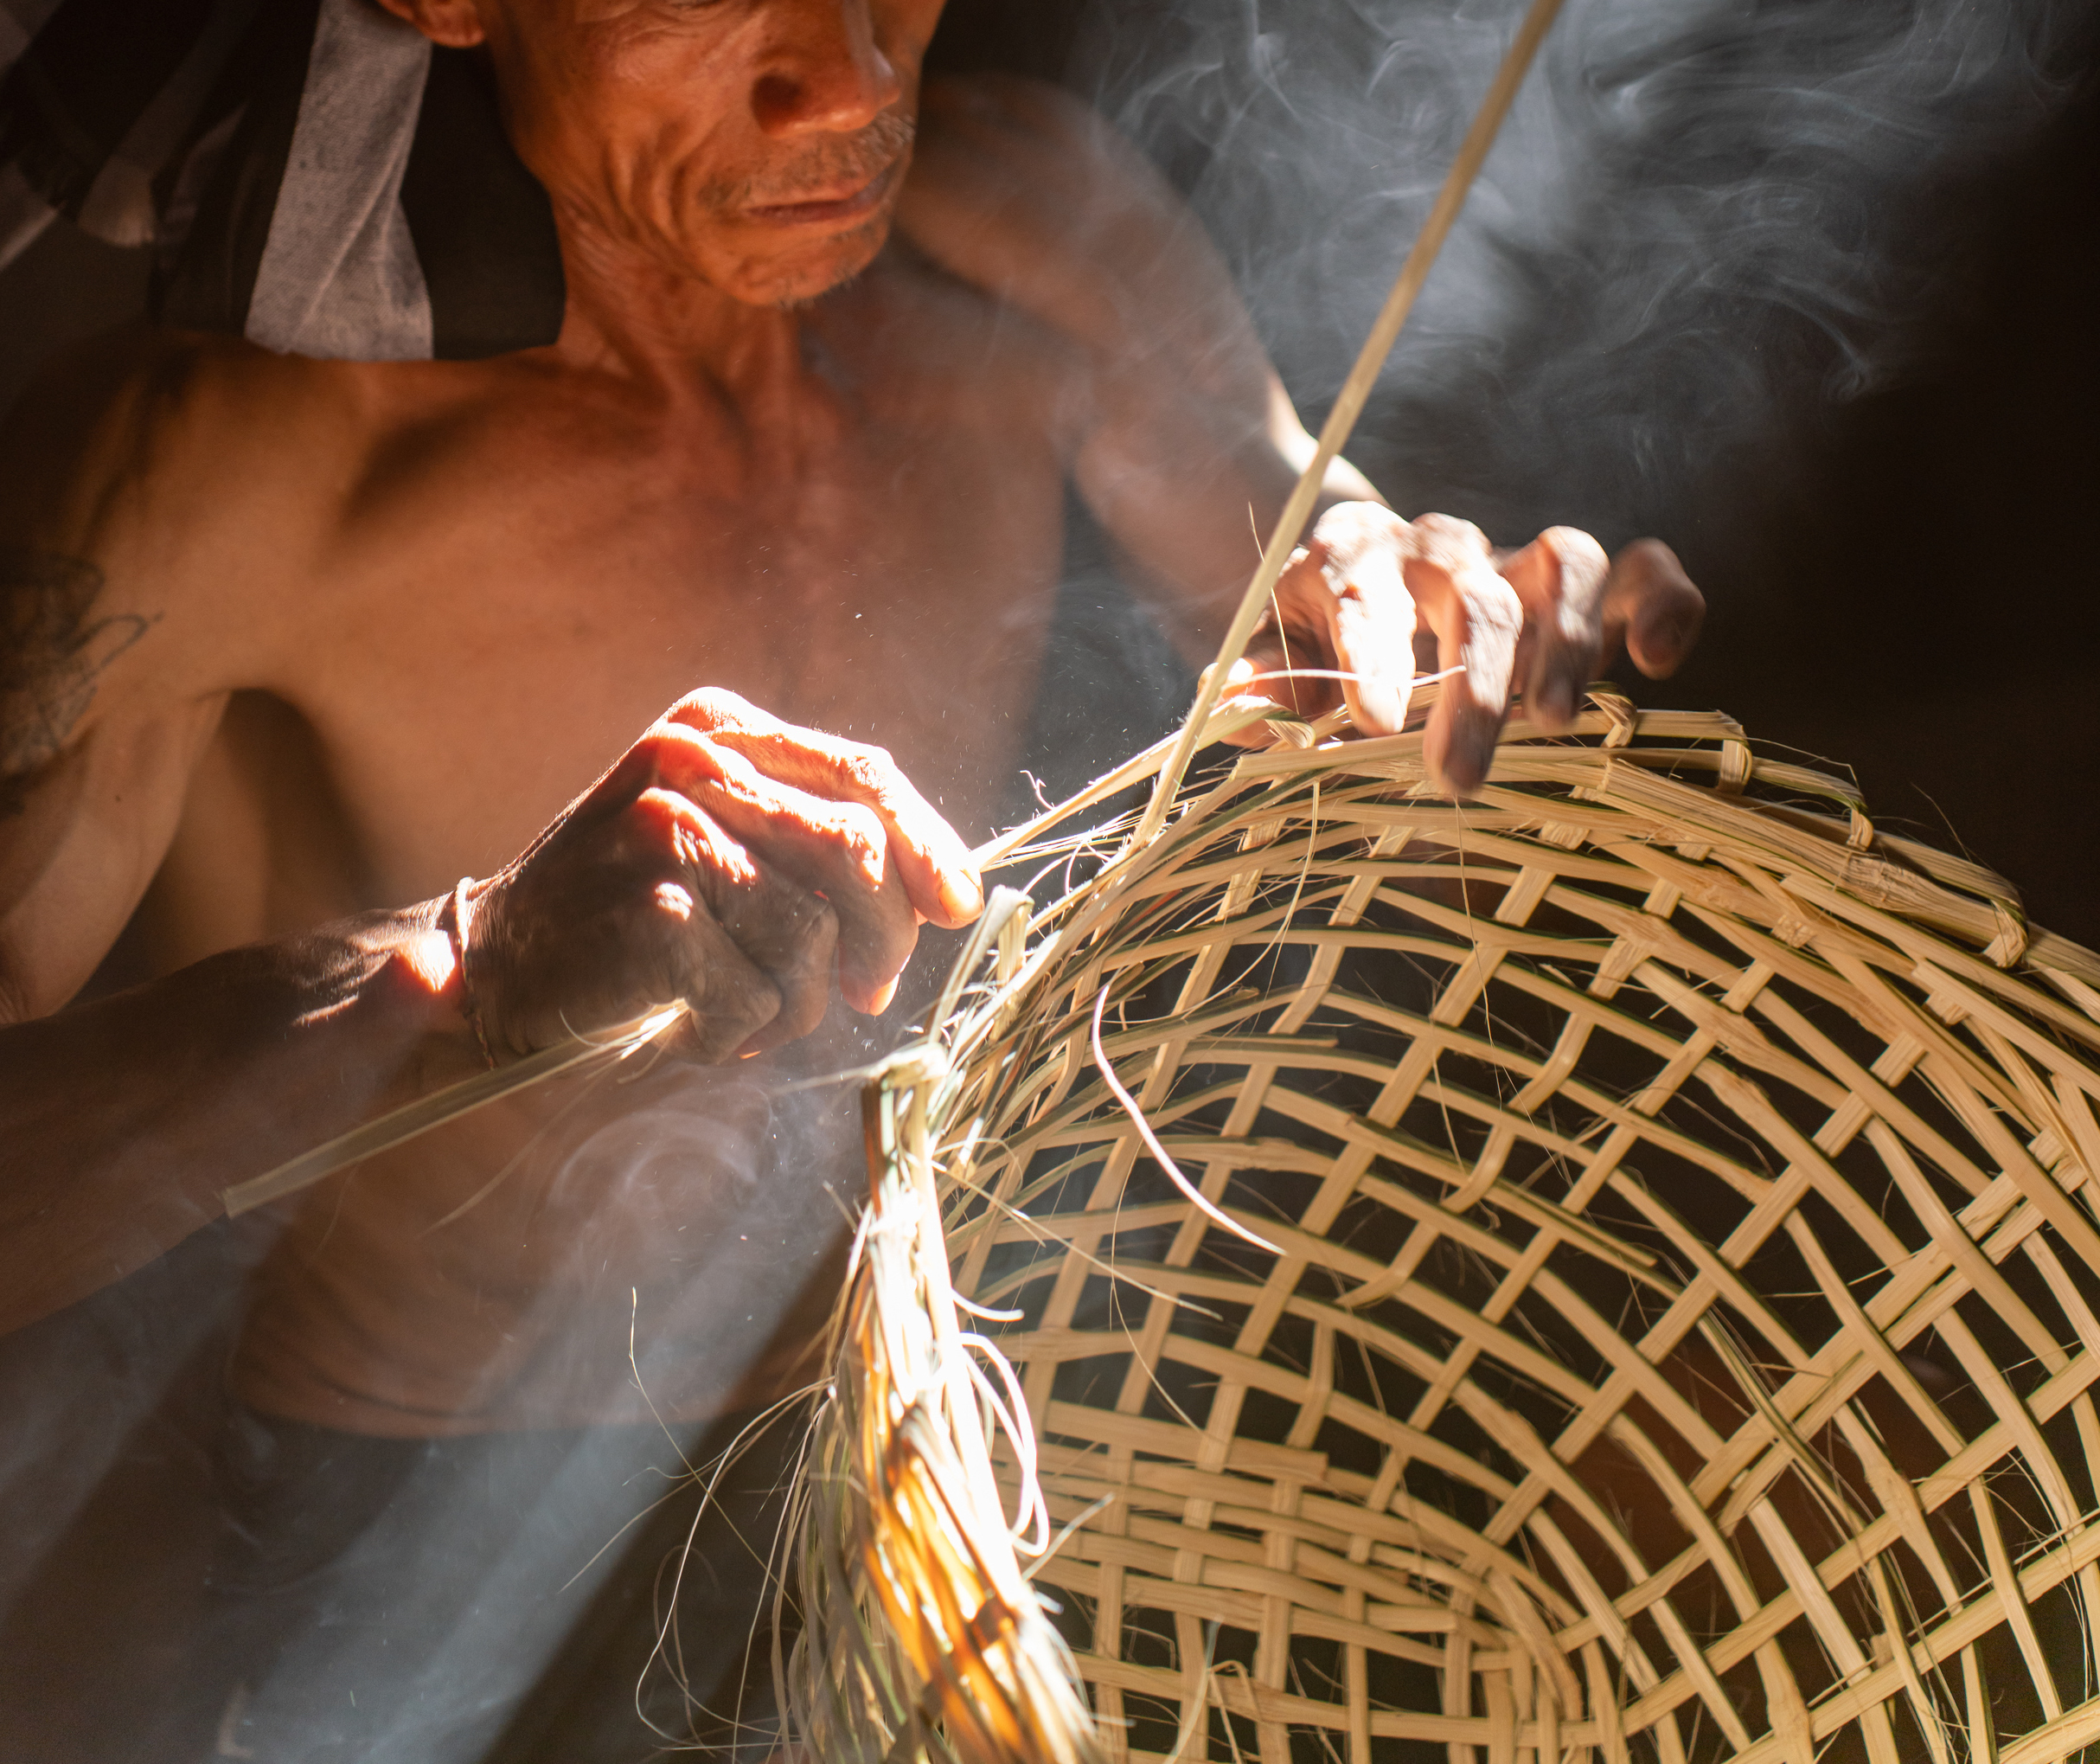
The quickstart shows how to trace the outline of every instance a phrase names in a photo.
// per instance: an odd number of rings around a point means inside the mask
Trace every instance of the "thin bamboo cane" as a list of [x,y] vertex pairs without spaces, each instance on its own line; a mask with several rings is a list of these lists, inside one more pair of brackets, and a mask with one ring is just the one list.
[[222,1192],[221,1203],[227,1216],[236,1216],[307,1188],[341,1169],[407,1142],[474,1111],[588,1064],[614,1064],[656,1041],[683,1018],[688,1007],[681,1004],[653,1010],[627,1023],[586,1036],[573,1036],[505,1067],[475,1074],[399,1107]]
[[1559,10],[1561,0],[1533,0],[1463,141],[1428,215],[1322,427],[1314,454],[1300,475],[1158,779],[1152,797],[1131,838],[1140,847],[1156,835],[1234,664],[1239,659],[1309,519],[1329,470],[1349,437],[1418,295],[1492,146],[1532,61]]

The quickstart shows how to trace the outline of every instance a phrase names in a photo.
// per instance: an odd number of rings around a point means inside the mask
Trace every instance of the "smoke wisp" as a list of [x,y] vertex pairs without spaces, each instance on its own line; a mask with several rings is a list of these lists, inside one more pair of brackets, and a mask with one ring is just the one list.
[[[1465,491],[1484,525],[1570,518],[1615,538],[1676,508],[1703,470],[1823,407],[1902,378],[1962,286],[1964,243],[1950,215],[2042,129],[2070,95],[2087,11],[2064,0],[1568,0],[1387,367],[1356,452],[1405,508],[1417,478]],[[1094,9],[1080,36],[1078,83],[1180,183],[1226,253],[1287,385],[1315,413],[1330,398],[1425,215],[1521,11],[1514,0],[1141,0]]]

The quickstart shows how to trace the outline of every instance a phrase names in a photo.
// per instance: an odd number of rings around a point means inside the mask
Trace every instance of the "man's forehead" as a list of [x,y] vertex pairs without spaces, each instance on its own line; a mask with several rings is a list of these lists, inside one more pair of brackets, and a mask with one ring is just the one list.
[[[482,5],[497,4],[514,13],[532,13],[552,23],[591,26],[610,22],[636,11],[651,9],[669,10],[659,0],[478,0]],[[944,4],[931,9],[935,16],[944,9]],[[769,4],[769,0],[758,0],[760,5]]]
[[608,22],[652,5],[655,0],[477,0],[477,8],[485,15],[491,10],[501,10],[515,24],[547,27],[587,26]]
[[[651,11],[674,16],[682,12],[691,13],[703,9],[664,3],[664,0],[525,0],[525,3],[551,18],[573,24],[587,26],[609,22],[635,12]],[[758,0],[761,6],[770,5],[772,0]],[[506,0],[506,3],[515,5],[518,0]]]
[[[614,20],[646,4],[648,0],[493,0],[495,3],[510,15],[555,24],[597,24]],[[491,0],[479,0],[480,5],[488,6]]]

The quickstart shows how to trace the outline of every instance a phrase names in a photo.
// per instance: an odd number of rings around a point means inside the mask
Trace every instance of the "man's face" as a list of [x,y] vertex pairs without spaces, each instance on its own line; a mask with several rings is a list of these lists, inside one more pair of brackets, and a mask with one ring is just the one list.
[[861,270],[880,248],[908,163],[921,58],[944,0],[479,0],[510,132],[521,155],[549,190],[572,250],[590,251],[596,235],[750,304],[781,305],[811,298]]

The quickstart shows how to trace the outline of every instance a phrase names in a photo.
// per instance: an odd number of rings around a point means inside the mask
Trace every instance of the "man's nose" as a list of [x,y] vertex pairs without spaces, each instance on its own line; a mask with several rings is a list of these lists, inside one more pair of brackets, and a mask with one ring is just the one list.
[[853,131],[865,126],[901,95],[901,81],[877,41],[868,0],[777,0],[778,31],[767,65],[754,84],[752,107],[761,130],[775,137]]

